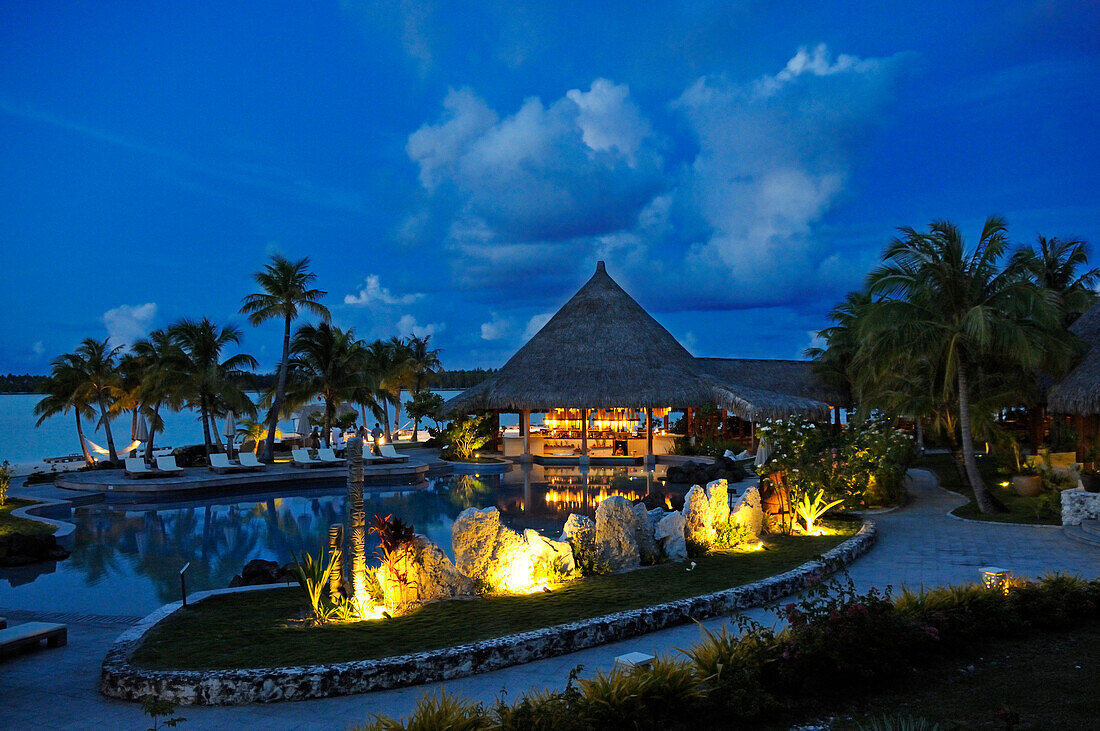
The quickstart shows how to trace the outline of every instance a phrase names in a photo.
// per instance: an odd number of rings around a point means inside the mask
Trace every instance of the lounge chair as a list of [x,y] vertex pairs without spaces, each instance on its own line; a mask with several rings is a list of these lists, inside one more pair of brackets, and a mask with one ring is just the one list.
[[340,466],[346,464],[346,460],[335,456],[334,450],[330,448],[318,448],[318,457],[319,461],[327,463],[332,466]]
[[243,466],[241,464],[231,461],[227,455],[223,453],[212,453],[209,459],[210,465],[209,469],[214,472],[221,474],[246,471],[250,471],[251,468]]
[[392,444],[383,444],[378,447],[381,457],[391,462],[408,462],[409,458],[407,455],[402,455],[398,454]]
[[184,470],[177,465],[175,457],[171,455],[166,456],[158,456],[156,459],[157,467],[156,471],[159,475],[166,476],[170,475],[177,476],[183,476]]
[[304,448],[292,449],[292,465],[296,467],[302,467],[309,468],[326,466],[326,463],[320,460],[312,458],[309,454],[309,450]]
[[128,478],[133,478],[137,479],[141,478],[157,476],[157,471],[149,468],[143,458],[126,458],[125,463],[124,476]]
[[239,462],[243,468],[246,468],[253,471],[262,471],[267,469],[267,465],[259,461],[255,453],[251,452],[242,452],[238,454]]

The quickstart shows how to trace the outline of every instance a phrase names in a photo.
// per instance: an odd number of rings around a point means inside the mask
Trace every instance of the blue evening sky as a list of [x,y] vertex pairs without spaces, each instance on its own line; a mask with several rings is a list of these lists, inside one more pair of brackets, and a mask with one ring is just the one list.
[[1093,2],[505,2],[62,2],[7,0],[0,7],[0,372],[46,373],[51,359],[90,336],[124,343],[185,316],[242,326],[244,348],[270,370],[279,355],[279,325],[251,328],[237,310],[270,252],[310,258],[336,322],[366,338],[430,334],[447,367],[498,367],[590,276],[597,260],[696,356],[799,358],[834,303],[858,286],[897,227],[952,219],[973,239],[987,214],[1006,215],[1014,241],[1031,243],[1037,234],[1100,241],[1100,4]]

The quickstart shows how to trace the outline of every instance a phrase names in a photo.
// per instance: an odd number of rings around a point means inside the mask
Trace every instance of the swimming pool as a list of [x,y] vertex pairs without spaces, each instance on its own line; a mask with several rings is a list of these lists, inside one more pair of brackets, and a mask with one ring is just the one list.
[[[104,503],[72,509],[69,519],[75,526],[73,553],[67,560],[0,570],[0,608],[140,616],[180,597],[179,570],[189,561],[188,592],[225,587],[250,559],[260,558],[285,563],[307,551],[316,556],[332,523],[344,522],[347,508],[345,484],[335,484],[269,493],[227,495],[194,501],[134,503]],[[558,468],[529,465],[502,475],[455,475],[433,478],[417,486],[384,487],[368,486],[365,491],[366,514],[394,515],[406,521],[450,554],[452,522],[464,508],[498,506],[505,523],[516,529],[531,528],[556,539],[569,512],[592,514],[598,501],[614,493],[638,500],[659,487],[662,470],[648,474],[640,468]],[[377,540],[368,535],[368,554],[373,554]]]

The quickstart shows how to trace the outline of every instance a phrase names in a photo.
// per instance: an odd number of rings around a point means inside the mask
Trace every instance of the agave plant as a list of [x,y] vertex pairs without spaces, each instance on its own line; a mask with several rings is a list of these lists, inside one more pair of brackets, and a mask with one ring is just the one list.
[[294,563],[293,572],[299,584],[307,593],[315,622],[319,624],[328,620],[338,608],[328,596],[326,591],[330,574],[340,557],[340,550],[334,550],[326,556],[323,546],[318,559],[314,559],[310,553],[306,552],[300,558],[293,553]]
[[824,496],[824,490],[818,490],[812,494],[808,491],[804,493],[796,508],[797,513],[804,519],[807,534],[813,534],[816,530],[816,523],[828,510],[843,502],[843,498],[826,503]]

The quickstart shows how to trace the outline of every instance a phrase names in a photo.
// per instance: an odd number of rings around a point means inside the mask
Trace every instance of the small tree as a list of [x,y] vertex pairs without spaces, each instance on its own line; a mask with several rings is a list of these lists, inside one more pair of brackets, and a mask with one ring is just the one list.
[[480,448],[488,443],[492,437],[485,432],[489,417],[483,415],[460,419],[453,422],[448,430],[444,432],[444,441],[452,457],[462,461],[469,461]]
[[6,459],[0,466],[0,507],[6,505],[8,489],[9,489],[11,477],[13,476],[13,471]]
[[441,395],[426,390],[415,393],[412,400],[405,402],[405,408],[407,415],[415,420],[417,430],[421,419],[428,418],[435,422],[437,431],[442,429],[442,410],[445,402]]

